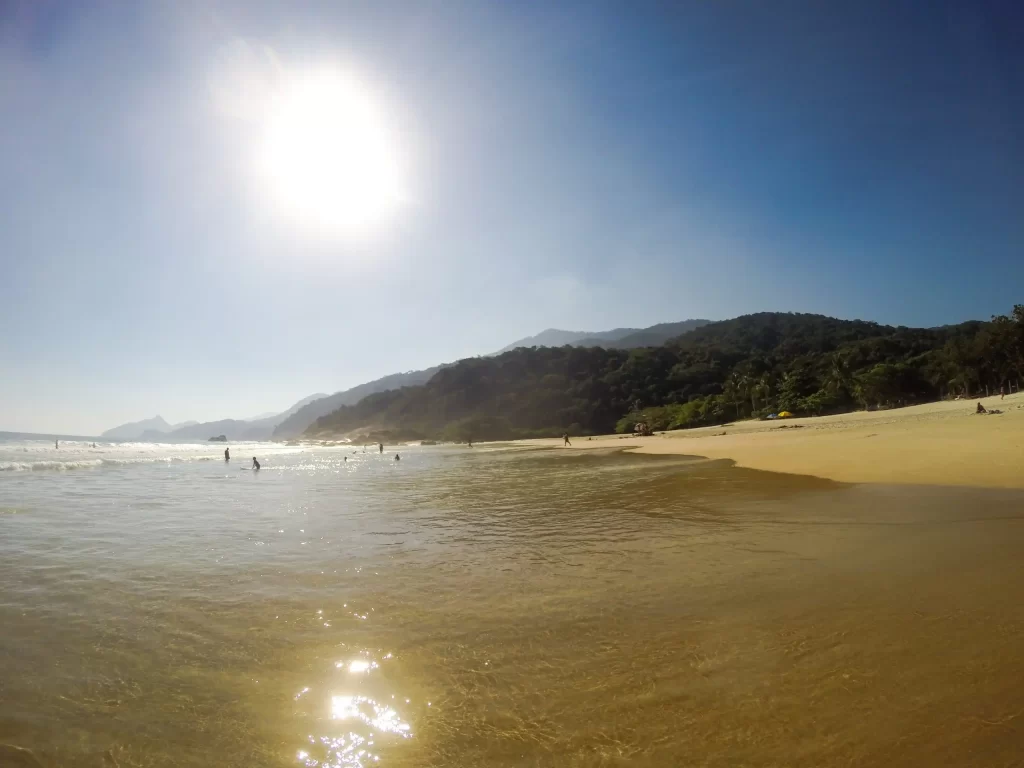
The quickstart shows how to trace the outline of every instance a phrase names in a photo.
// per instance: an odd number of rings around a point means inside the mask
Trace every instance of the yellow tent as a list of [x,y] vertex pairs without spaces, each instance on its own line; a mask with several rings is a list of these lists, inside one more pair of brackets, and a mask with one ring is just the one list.
[[786,411],[783,411],[778,414],[779,419],[780,418],[786,418],[791,417],[794,415],[790,412]]

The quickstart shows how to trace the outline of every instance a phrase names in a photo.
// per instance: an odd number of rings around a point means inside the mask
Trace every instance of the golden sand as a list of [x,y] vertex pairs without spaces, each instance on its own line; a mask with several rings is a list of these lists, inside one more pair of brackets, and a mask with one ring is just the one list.
[[[776,421],[744,421],[713,427],[669,432],[646,438],[611,436],[573,439],[572,448],[628,447],[640,453],[692,455],[734,461],[737,465],[760,470],[817,476],[843,482],[950,485],[1024,489],[1024,394],[1013,394],[1001,400],[998,396],[980,399],[986,409],[1003,411],[987,415],[974,414],[978,400],[940,402],[884,411],[851,413],[817,418],[795,418]],[[562,445],[560,440],[534,443]]]

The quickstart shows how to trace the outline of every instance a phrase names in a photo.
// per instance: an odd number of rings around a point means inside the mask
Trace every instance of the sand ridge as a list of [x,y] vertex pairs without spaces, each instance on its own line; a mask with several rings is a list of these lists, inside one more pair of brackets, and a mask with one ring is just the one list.
[[[897,409],[775,421],[743,421],[719,426],[669,432],[643,438],[615,435],[572,439],[572,449],[623,447],[640,453],[694,455],[714,459],[730,459],[740,466],[767,471],[812,475],[842,482],[948,485],[1024,489],[1024,394],[1013,394],[1001,400],[998,396],[966,401],[943,401]],[[978,401],[988,409],[1002,410],[1002,414],[978,415],[974,413]],[[535,440],[532,444],[561,446],[562,440]]]

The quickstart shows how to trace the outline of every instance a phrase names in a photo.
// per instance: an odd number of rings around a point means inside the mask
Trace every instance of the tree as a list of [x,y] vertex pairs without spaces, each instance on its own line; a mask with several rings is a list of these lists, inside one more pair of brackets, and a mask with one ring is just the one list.
[[1010,315],[931,329],[897,328],[870,323],[791,313],[761,313],[703,326],[659,347],[620,350],[597,347],[521,348],[493,357],[466,359],[440,369],[424,384],[376,393],[318,419],[309,434],[383,434],[484,440],[560,434],[569,429],[582,435],[606,432],[644,420],[659,429],[692,427],[744,416],[769,409],[818,414],[853,407],[855,400],[870,407],[923,401],[951,390],[970,394],[983,387],[996,388],[1009,379],[1024,377],[1024,305],[1016,305]]

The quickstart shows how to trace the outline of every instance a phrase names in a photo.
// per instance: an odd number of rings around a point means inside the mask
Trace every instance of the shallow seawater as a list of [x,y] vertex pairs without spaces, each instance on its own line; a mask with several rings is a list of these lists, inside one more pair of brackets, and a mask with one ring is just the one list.
[[1010,492],[857,486],[736,469],[726,463],[595,451],[408,448],[393,450],[260,448],[263,470],[250,472],[248,454],[225,465],[217,448],[198,446],[179,456],[170,448],[153,449],[154,460],[0,471],[0,743],[30,748],[44,765],[201,766],[683,766],[1010,765],[1023,748],[1024,495]]

